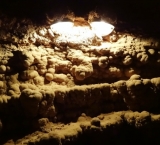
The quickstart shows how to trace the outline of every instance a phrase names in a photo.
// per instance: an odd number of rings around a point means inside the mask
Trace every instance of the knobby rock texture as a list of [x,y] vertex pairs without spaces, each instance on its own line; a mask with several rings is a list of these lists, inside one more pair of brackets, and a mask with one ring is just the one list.
[[[160,114],[160,45],[158,39],[141,35],[135,35],[128,32],[122,32],[114,31],[107,36],[103,37],[92,35],[89,39],[85,37],[85,41],[79,41],[78,36],[76,41],[69,39],[63,39],[63,36],[53,31],[48,23],[42,25],[34,24],[31,20],[5,17],[1,17],[0,22],[0,121],[0,140],[1,144],[10,145],[14,144],[19,145],[23,144],[30,145],[36,145],[53,144],[57,145],[78,144],[101,144],[110,143],[118,144],[118,141],[124,144],[134,144],[138,142],[133,139],[132,135],[140,138],[140,143],[149,144],[151,139],[155,145],[160,142],[154,138],[159,134]],[[87,29],[91,29],[88,22],[82,18],[71,17],[78,22],[77,27],[87,27]],[[125,132],[129,131],[130,135]],[[129,139],[134,141],[131,143]]]

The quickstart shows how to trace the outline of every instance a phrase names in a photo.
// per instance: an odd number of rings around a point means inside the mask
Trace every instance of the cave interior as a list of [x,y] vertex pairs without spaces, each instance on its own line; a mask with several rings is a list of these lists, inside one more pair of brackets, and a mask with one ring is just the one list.
[[[156,0],[149,1],[139,0],[51,0],[1,0],[0,5],[0,144],[7,145],[104,145],[132,144],[143,145],[156,145],[160,144],[160,39],[160,1]],[[97,22],[102,24],[97,26]]]

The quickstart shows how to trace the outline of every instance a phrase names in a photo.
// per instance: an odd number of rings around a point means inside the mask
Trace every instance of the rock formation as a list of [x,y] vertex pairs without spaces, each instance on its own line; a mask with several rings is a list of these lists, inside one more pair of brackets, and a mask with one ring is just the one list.
[[[119,135],[123,132],[123,128],[131,127],[139,130],[144,133],[147,131],[153,131],[153,128],[160,124],[160,117],[159,115],[160,109],[160,49],[159,40],[152,38],[146,38],[142,36],[136,36],[132,34],[113,31],[112,33],[104,37],[97,36],[88,25],[83,25],[84,21],[76,21],[75,32],[69,36],[67,30],[66,34],[61,34],[47,25],[38,26],[27,20],[11,19],[8,18],[0,20],[0,102],[0,129],[1,133],[0,138],[5,145],[14,144],[18,145],[23,144],[33,145],[52,144],[62,145],[63,144],[76,144],[87,135],[88,137],[98,135],[103,138],[105,134],[109,134],[107,139],[111,142],[114,137]],[[103,144],[102,142],[95,139],[96,144]],[[150,133],[144,134],[152,139],[152,137]],[[27,131],[21,136],[23,129]],[[120,136],[123,138],[127,134]],[[160,131],[158,126],[157,131]]]

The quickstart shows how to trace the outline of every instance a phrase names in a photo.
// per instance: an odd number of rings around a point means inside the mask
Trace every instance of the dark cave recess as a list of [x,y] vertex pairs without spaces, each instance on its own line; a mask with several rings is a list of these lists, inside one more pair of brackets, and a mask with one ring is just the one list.
[[69,11],[74,12],[75,16],[87,17],[90,11],[95,11],[103,17],[108,17],[112,19],[117,23],[115,25],[118,30],[120,29],[124,30],[125,29],[132,29],[136,28],[136,31],[139,31],[139,28],[143,30],[146,33],[154,36],[159,37],[160,29],[159,24],[160,26],[160,1],[158,0],[147,1],[143,0],[129,0],[131,1],[125,0],[71,0],[25,0],[21,1],[17,0],[1,0],[0,4],[0,8],[1,14],[3,13],[8,15],[9,16],[14,17],[27,18],[32,19],[32,21],[40,22],[45,20],[46,18],[46,14],[53,16],[64,14],[65,14]]
[[41,15],[46,12],[53,11],[57,11],[62,12],[69,9],[69,10],[73,11],[78,15],[82,15],[92,10],[100,10],[103,12],[110,12],[114,13],[114,12],[120,17],[121,17],[132,20],[132,19],[136,20],[141,19],[149,20],[150,19],[159,19],[160,5],[160,1],[156,0],[149,1],[141,0],[129,0],[131,1],[123,0],[73,0],[25,0],[21,1],[17,0],[1,0],[0,5],[0,7],[2,10],[11,14],[15,14],[23,16],[24,15],[32,16]]

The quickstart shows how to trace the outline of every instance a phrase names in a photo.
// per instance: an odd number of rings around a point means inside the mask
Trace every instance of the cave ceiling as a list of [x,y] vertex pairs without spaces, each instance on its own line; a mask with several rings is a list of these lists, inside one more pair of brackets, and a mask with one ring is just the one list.
[[4,13],[11,16],[24,18],[25,17],[30,18],[34,21],[38,22],[39,23],[45,21],[46,15],[47,14],[52,17],[52,16],[59,15],[66,13],[70,11],[74,12],[76,16],[88,17],[87,16],[87,14],[91,11],[95,11],[97,12],[104,17],[109,17],[115,21],[118,26],[122,29],[130,29],[130,27],[138,27],[143,28],[145,32],[158,36],[159,32],[160,32],[160,28],[158,27],[160,23],[160,1],[156,0],[149,1],[141,0],[129,0],[131,1],[125,0],[87,0],[88,1],[82,0],[25,0],[21,1],[17,0],[10,1],[12,0],[2,0],[0,3],[0,7],[1,13]]

